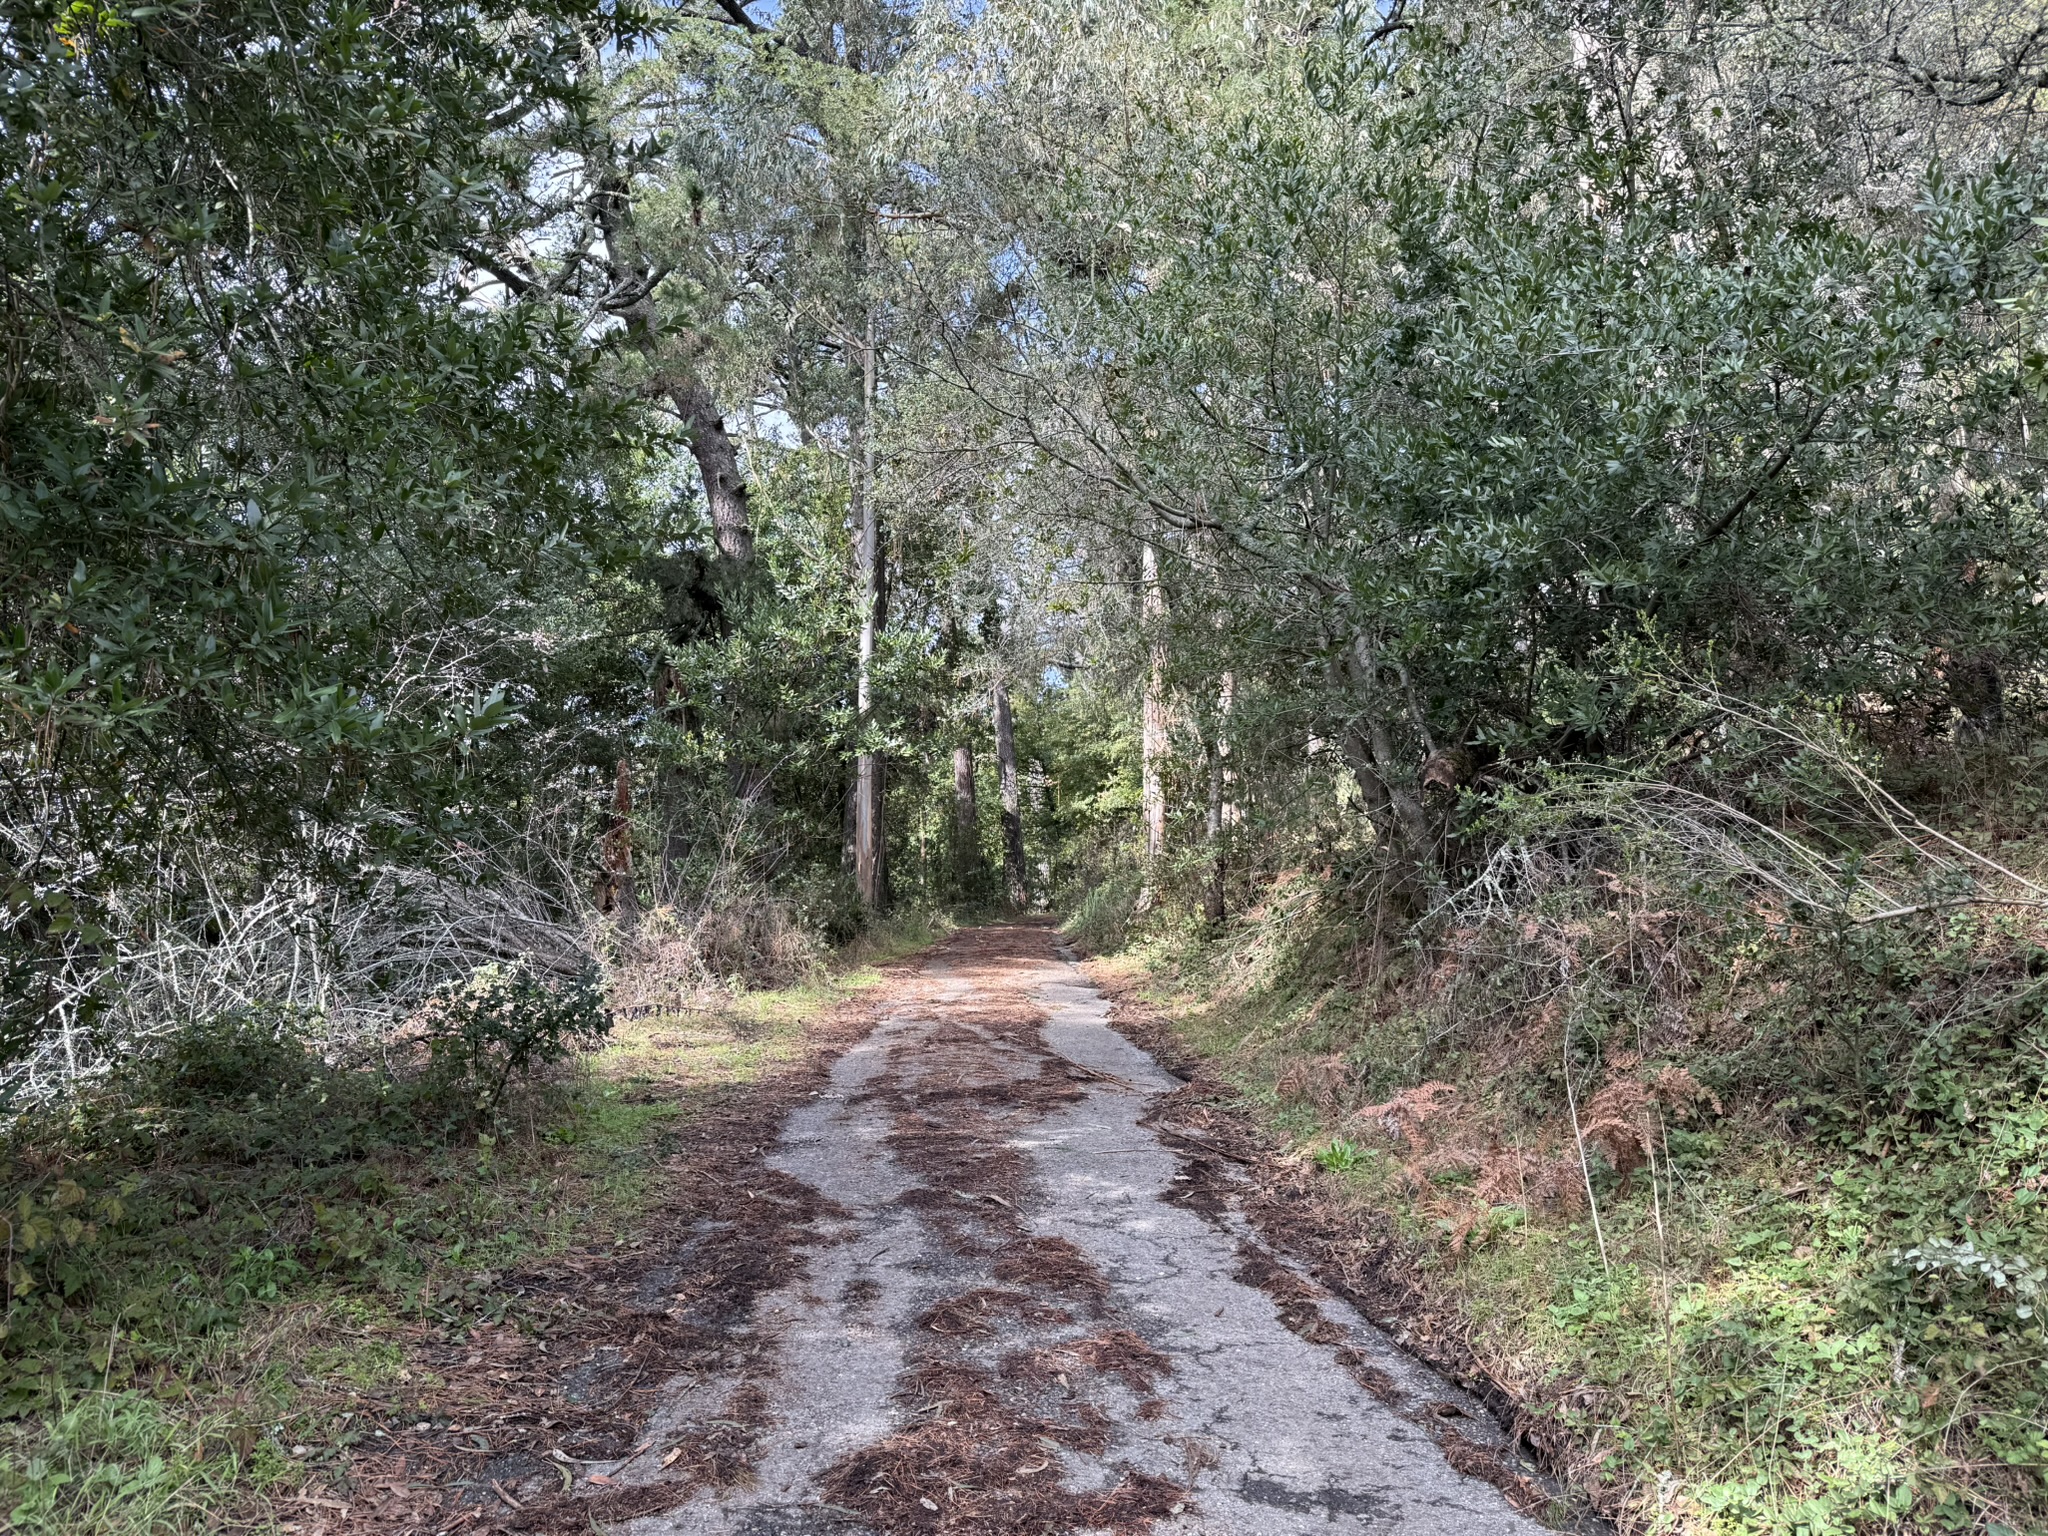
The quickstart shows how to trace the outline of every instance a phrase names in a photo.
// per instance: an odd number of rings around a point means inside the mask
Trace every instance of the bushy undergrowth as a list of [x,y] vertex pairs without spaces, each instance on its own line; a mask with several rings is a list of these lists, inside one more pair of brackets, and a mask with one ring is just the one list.
[[800,984],[821,970],[830,953],[824,924],[808,919],[803,903],[754,890],[726,892],[693,908],[657,905],[628,930],[611,933],[613,1001],[623,1009],[679,1006],[750,987],[771,988]]
[[1122,948],[1128,940],[1142,883],[1134,873],[1115,877],[1083,893],[1063,929],[1076,942],[1089,952],[1109,952]]
[[1483,857],[1404,946],[1381,943],[1347,892],[1344,856],[1273,886],[1219,943],[1155,943],[1147,958],[1178,977],[1192,1040],[1222,1057],[1268,1113],[1356,1195],[1400,1209],[1469,1316],[1482,1358],[1526,1401],[1573,1428],[1583,1482],[1628,1529],[1809,1536],[1848,1533],[2048,1530],[2048,942],[2030,873],[2048,860],[2010,815],[2027,797],[2031,762],[1959,764],[2000,783],[1998,810],[1947,811],[1936,830],[1825,740],[1746,758],[1708,794],[1699,774],[1555,778],[1494,802]]
[[[450,1272],[479,1231],[473,1201],[502,1193],[450,1175],[514,1156],[514,1142],[574,1114],[574,1087],[534,1076],[602,1038],[610,1019],[589,984],[549,985],[520,967],[491,967],[432,996],[405,1030],[368,1061],[326,1060],[306,1019],[252,1013],[212,1019],[165,1037],[157,1052],[129,1062],[74,1101],[13,1122],[4,1147],[8,1266],[0,1344],[0,1417],[62,1415],[94,1389],[171,1386],[208,1357],[208,1341],[230,1333],[251,1309],[327,1283],[362,1283],[392,1294],[437,1271],[454,1287],[487,1283],[487,1274]],[[516,1243],[523,1224],[507,1221],[504,1235]]]
[[[810,1017],[876,974],[865,965],[927,944],[945,925],[929,913],[907,912],[872,928],[831,967],[807,965],[801,987],[722,997],[710,1010],[627,1009],[601,1052],[564,1060],[598,1042],[611,1021],[588,981],[551,981],[525,966],[489,967],[436,993],[403,1028],[360,1059],[328,1061],[313,1020],[281,1013],[228,1015],[174,1033],[58,1111],[15,1122],[3,1149],[7,1230],[14,1244],[0,1357],[0,1527],[41,1536],[148,1536],[273,1525],[267,1496],[308,1481],[294,1439],[342,1453],[372,1420],[343,1410],[398,1411],[422,1381],[406,1367],[405,1335],[457,1332],[482,1319],[541,1327],[506,1290],[506,1272],[575,1241],[626,1240],[660,1157],[663,1127],[689,1112],[688,1094],[746,1081],[799,1046]],[[655,996],[660,980],[624,977],[615,991]]]

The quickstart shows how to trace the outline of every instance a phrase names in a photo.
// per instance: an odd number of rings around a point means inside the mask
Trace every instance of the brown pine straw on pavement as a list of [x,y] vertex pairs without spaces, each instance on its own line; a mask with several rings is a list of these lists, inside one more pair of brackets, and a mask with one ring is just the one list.
[[[343,1475],[330,1486],[310,1486],[290,1512],[301,1536],[429,1536],[433,1533],[589,1533],[594,1521],[618,1520],[674,1506],[702,1485],[727,1486],[747,1479],[769,1400],[749,1379],[762,1365],[762,1343],[735,1329],[762,1294],[784,1283],[810,1223],[833,1213],[816,1191],[765,1165],[788,1112],[823,1089],[832,1061],[871,1031],[885,995],[914,976],[915,961],[886,967],[884,985],[828,1010],[809,1030],[807,1053],[752,1084],[725,1090],[677,1131],[661,1199],[644,1219],[637,1246],[566,1253],[505,1277],[520,1325],[479,1325],[458,1339],[414,1327],[406,1341],[406,1367],[430,1386],[409,1391],[403,1403],[352,1400],[351,1407],[386,1417],[387,1440],[355,1446]],[[677,1452],[662,1483],[615,1490],[590,1482],[587,1468],[632,1454],[661,1385],[687,1372],[741,1379],[717,1418],[642,1454],[658,1460]]]
[[1241,1109],[1238,1092],[1210,1074],[1130,981],[1092,964],[1088,977],[1112,1002],[1110,1025],[1187,1082],[1155,1104],[1145,1118],[1182,1157],[1182,1177],[1167,1198],[1216,1222],[1239,1211],[1273,1253],[1295,1262],[1300,1272],[1246,1245],[1235,1277],[1268,1293],[1283,1324],[1312,1342],[1337,1345],[1335,1356],[1353,1378],[1383,1402],[1399,1406],[1399,1384],[1335,1337],[1312,1300],[1321,1288],[1375,1322],[1399,1327],[1401,1348],[1437,1373],[1471,1393],[1555,1486],[1543,1487],[1499,1449],[1466,1436],[1443,1418],[1440,1404],[1426,1404],[1410,1416],[1422,1424],[1457,1471],[1495,1484],[1520,1510],[1541,1510],[1564,1492],[1591,1503],[1600,1485],[1584,1449],[1545,1410],[1573,1388],[1567,1381],[1531,1386],[1497,1379],[1473,1351],[1467,1324],[1451,1300],[1427,1287],[1415,1252],[1401,1237],[1390,1215],[1340,1203],[1321,1182],[1320,1170],[1292,1158]]

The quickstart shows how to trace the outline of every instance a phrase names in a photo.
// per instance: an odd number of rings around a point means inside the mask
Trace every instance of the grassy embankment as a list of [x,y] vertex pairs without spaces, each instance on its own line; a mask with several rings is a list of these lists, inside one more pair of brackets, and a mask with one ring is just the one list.
[[811,1021],[878,978],[878,966],[932,940],[929,925],[912,921],[873,935],[804,984],[619,1020],[600,1048],[511,1089],[486,1122],[432,1084],[368,1066],[339,1072],[273,1029],[245,1023],[201,1033],[54,1118],[15,1126],[1,1165],[11,1275],[0,1354],[0,1527],[33,1536],[130,1536],[207,1529],[271,1530],[378,1419],[411,1413],[436,1384],[408,1365],[408,1344],[480,1319],[522,1321],[502,1278],[574,1245],[631,1244],[670,1133],[704,1106],[803,1055]]
[[[2048,1532],[2048,929],[2028,905],[1951,905],[1874,922],[1795,920],[1780,902],[1711,900],[1696,862],[1637,846],[1561,865],[1464,918],[1425,950],[1374,955],[1325,871],[1280,882],[1222,938],[1157,929],[1118,934],[1114,911],[1097,906],[1093,935],[1270,1129],[1325,1168],[1333,1193],[1395,1217],[1420,1260],[1428,1290],[1462,1317],[1477,1359],[1524,1404],[1568,1429],[1577,1480],[1627,1530],[1829,1536],[1833,1533]],[[2048,842],[1983,814],[1949,830],[2019,874],[2048,867]]]

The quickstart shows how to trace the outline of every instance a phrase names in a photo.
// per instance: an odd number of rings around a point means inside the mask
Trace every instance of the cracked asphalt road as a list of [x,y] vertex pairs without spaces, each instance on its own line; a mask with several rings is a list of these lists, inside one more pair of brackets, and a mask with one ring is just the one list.
[[[883,1001],[876,1029],[836,1061],[827,1088],[788,1117],[768,1165],[817,1192],[788,1273],[734,1328],[754,1341],[747,1380],[713,1374],[670,1381],[644,1439],[654,1445],[722,1431],[745,1436],[749,1466],[719,1486],[698,1486],[660,1512],[609,1527],[617,1536],[800,1533],[984,1532],[999,1536],[1098,1531],[1184,1536],[1279,1536],[1337,1531],[1500,1536],[1543,1529],[1492,1484],[1454,1471],[1430,1429],[1455,1419],[1464,1445],[1505,1449],[1481,1406],[1421,1368],[1259,1238],[1213,1186],[1217,1159],[1191,1173],[1187,1136],[1156,1122],[1162,1099],[1182,1084],[1108,1024],[1110,1006],[1041,926],[1013,925],[959,934]],[[652,1484],[667,1476],[652,1456],[616,1467],[617,1484]]]

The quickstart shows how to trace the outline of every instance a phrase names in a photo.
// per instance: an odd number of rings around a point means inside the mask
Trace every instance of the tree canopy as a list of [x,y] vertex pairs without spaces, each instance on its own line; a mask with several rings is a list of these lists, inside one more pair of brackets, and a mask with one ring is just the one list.
[[[49,6],[6,8],[6,375],[0,509],[10,1049],[33,1057],[59,1019],[82,1028],[122,946],[287,879],[335,889],[413,869],[464,885],[517,873],[567,914],[592,900],[689,907],[711,890],[787,891],[836,933],[883,901],[995,898],[1054,901],[1172,850],[1250,888],[1347,815],[1395,908],[1414,916],[1454,874],[1486,796],[1542,763],[1631,761],[1670,728],[1639,685],[1647,672],[1845,712],[1872,730],[1986,728],[2033,676],[2044,622],[2041,487],[2029,421],[2043,393],[2039,30],[2010,8],[1842,6],[1819,20],[1756,5],[1340,6],[989,3],[968,13],[885,4],[639,11],[625,7]],[[977,799],[974,765],[995,749],[997,694],[1015,740]]]

